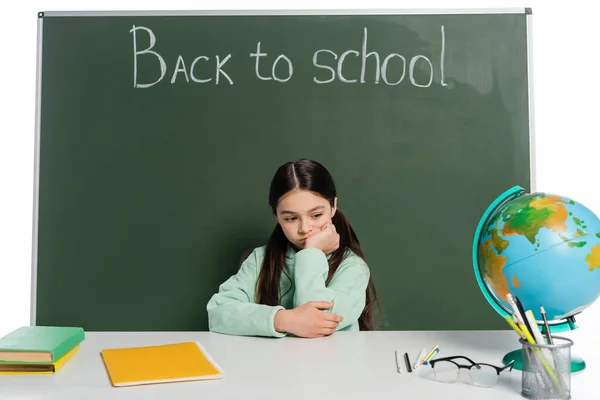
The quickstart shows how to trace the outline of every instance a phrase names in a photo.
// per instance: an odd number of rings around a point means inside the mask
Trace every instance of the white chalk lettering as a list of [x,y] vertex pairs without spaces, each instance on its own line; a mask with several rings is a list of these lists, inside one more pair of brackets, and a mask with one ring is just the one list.
[[197,83],[205,83],[210,82],[213,78],[203,79],[196,78],[194,71],[196,64],[199,60],[209,61],[209,58],[206,56],[199,56],[194,59],[194,60],[191,65],[190,70],[190,76],[192,80],[193,81]]
[[[259,79],[267,81],[272,80],[276,82],[280,82],[284,83],[290,80],[293,74],[293,64],[290,58],[282,54],[278,55],[275,60],[271,66],[271,76],[268,77],[260,75],[259,68],[260,70],[260,57],[265,57],[269,54],[261,52],[261,42],[258,42],[257,45],[256,53],[250,53],[250,57],[256,57],[255,68],[255,74]],[[276,70],[278,63],[283,60],[286,62],[288,67],[288,72],[287,77],[278,77],[276,74]]]
[[[134,88],[148,88],[160,82],[166,74],[167,70],[167,66],[163,57],[157,52],[152,50],[156,44],[156,37],[151,29],[141,26],[137,26],[133,25],[132,29],[128,32],[132,33],[133,39],[134,69],[133,67],[134,81]],[[210,57],[201,55],[194,59],[188,72],[183,56],[178,55],[170,82],[174,84],[182,73],[186,83],[190,83],[190,77],[193,82],[198,83],[205,83],[210,82],[213,78],[202,79],[198,78],[194,72],[196,65],[200,60],[208,62]],[[160,69],[160,77],[153,82],[149,83],[139,83],[138,80],[139,63],[138,56],[146,54],[155,56],[159,63]],[[231,85],[233,85],[233,81],[223,68],[226,63],[231,57],[230,53],[221,61],[218,55],[216,57],[216,65],[215,84],[219,84],[221,74]],[[147,32],[149,39],[149,46],[143,50],[138,50],[137,33],[139,30]]]
[[[433,66],[430,60],[426,57],[422,55],[418,55],[414,57],[411,60],[409,68],[409,77],[412,84],[419,87],[428,87],[431,85],[433,78]],[[430,72],[430,78],[428,83],[424,85],[416,83],[415,79],[414,78],[414,68],[416,64],[416,62],[420,59],[424,59],[429,64]]]
[[[286,82],[291,79],[291,78],[293,74],[293,67],[290,59],[284,55],[283,54],[278,56],[273,64],[272,69],[272,76],[275,81],[280,82]],[[275,72],[276,68],[277,65],[280,60],[284,60],[287,62],[288,66],[288,77],[283,79],[277,77]]]
[[[400,84],[404,78],[406,70],[406,60],[402,55],[395,53],[391,53],[384,59],[381,70],[381,73],[383,81],[388,85],[392,85],[392,86]],[[403,64],[402,69],[402,74],[400,78],[397,82],[393,83],[388,82],[387,69],[389,61],[394,57],[397,57],[401,59]]]
[[317,77],[313,77],[313,81],[318,84],[322,84],[329,83],[335,80],[336,74],[336,72],[332,67],[325,65],[318,64],[317,60],[318,58],[319,53],[323,52],[327,52],[333,55],[335,61],[336,60],[338,59],[337,54],[330,50],[326,49],[322,49],[317,51],[316,51],[313,56],[313,65],[318,68],[325,69],[329,70],[331,74],[331,78],[327,80],[318,80]]
[[[132,33],[133,37],[134,71],[134,78],[133,80],[134,84],[134,88],[147,88],[152,86],[159,82],[164,78],[167,69],[166,64],[163,58],[155,51],[151,50],[154,46],[156,42],[156,38],[154,34],[151,29],[142,26],[136,27],[134,24],[132,28],[129,32]],[[158,59],[160,67],[160,77],[155,81],[151,83],[141,84],[137,82],[138,62],[138,56],[142,54],[149,54],[153,55]],[[137,40],[136,33],[139,29],[147,32],[149,36],[149,47],[143,50],[139,51],[137,49]]]
[[347,55],[351,54],[355,54],[358,58],[360,52],[353,50],[348,50],[342,54],[339,59],[337,67],[338,77],[342,82],[347,83],[353,83],[357,82],[357,79],[353,79],[349,80],[344,77],[342,73],[343,65],[345,59]]
[[189,78],[185,67],[185,63],[183,58],[180,54],[177,60],[176,66],[171,79],[171,83],[175,83],[178,73],[183,72],[184,75],[187,83],[188,82],[189,84]]
[[[336,81],[348,84],[365,83],[379,84],[381,79],[387,86],[410,85],[421,88],[428,88],[433,84],[435,75],[437,84],[439,66],[439,85],[448,88],[445,78],[446,37],[444,25],[440,25],[440,41],[433,41],[441,44],[441,48],[435,50],[436,54],[426,51],[422,54],[403,54],[401,50],[393,48],[385,52],[377,50],[378,43],[387,49],[394,44],[393,39],[400,46],[405,43],[402,37],[394,38],[382,32],[383,38],[369,38],[367,27],[363,27],[360,48],[354,46],[342,47],[335,51],[325,48],[317,49],[312,55],[312,66],[320,71],[311,77],[315,84],[328,84]],[[149,88],[162,81],[170,69],[160,51],[154,31],[146,27],[133,25],[129,31],[132,35],[133,43],[133,88]],[[211,82],[233,85],[234,81],[227,71],[233,54],[223,53],[227,56],[197,55],[189,65],[191,59],[178,54],[174,64],[170,81],[171,85],[179,82],[202,84]],[[258,80],[282,83],[288,82],[293,78],[294,72],[293,58],[285,54],[270,55],[261,47],[263,42],[257,41],[255,50],[249,53],[250,58],[254,58],[254,73]],[[157,73],[156,62],[158,62],[159,76],[155,79]],[[211,69],[214,61],[217,70]],[[145,32],[141,37],[139,32]]]
[[367,29],[365,26],[363,33],[363,39],[361,55],[361,62],[362,60],[361,69],[361,73],[360,82],[365,84],[365,80],[366,62],[368,57],[375,56],[376,64],[375,84],[379,84],[380,74],[380,60],[378,52],[373,52],[367,53]]
[[221,69],[224,64],[232,57],[231,54],[228,54],[223,61],[220,61],[220,59],[218,55],[216,57],[217,66],[216,77],[216,84],[220,83],[219,82],[219,78],[220,74],[224,75],[225,78],[229,81],[230,85],[234,85],[232,80],[226,72]]
[[[330,72],[329,79],[313,76],[313,81],[318,84],[330,83],[336,80],[346,83],[363,83],[371,82],[378,84],[381,78],[386,85],[395,86],[403,82],[407,72],[407,57],[395,52],[384,56],[368,46],[368,29],[364,26],[360,52],[353,50],[344,50],[338,58],[338,54],[330,49],[319,49],[313,55],[313,66]],[[434,68],[430,58],[422,54],[417,54],[411,58],[408,68],[409,82],[416,87],[430,87],[433,82]],[[352,54],[360,58],[360,79],[344,75],[344,68],[347,57]],[[444,80],[445,68],[444,70],[446,43],[444,25],[440,29],[441,37],[440,71],[441,75],[440,86],[448,86]],[[429,79],[427,83],[422,82],[421,77],[417,83],[418,71],[425,71],[426,67],[423,62],[427,63],[429,70]],[[325,63],[321,53],[328,53],[332,55],[335,63]],[[401,62],[391,62],[393,58],[398,58]],[[368,79],[369,74],[375,78]],[[380,61],[383,56],[383,62]]]
[[444,27],[442,24],[441,28],[442,44],[440,60],[441,80],[440,82],[442,87],[443,86],[449,86],[444,81],[444,72],[445,52],[445,34]]
[[273,78],[271,77],[264,77],[260,75],[259,69],[260,57],[266,57],[268,53],[262,53],[260,50],[261,42],[257,42],[257,48],[256,53],[250,53],[250,57],[256,57],[255,68],[255,73],[258,78],[262,80],[270,80]]

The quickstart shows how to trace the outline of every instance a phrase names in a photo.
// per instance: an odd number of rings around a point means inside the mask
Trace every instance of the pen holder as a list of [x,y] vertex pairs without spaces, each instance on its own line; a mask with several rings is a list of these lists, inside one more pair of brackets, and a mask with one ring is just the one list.
[[531,344],[521,338],[522,350],[522,396],[531,399],[541,400],[545,399],[562,400],[571,398],[571,347],[574,343],[570,339],[558,336],[552,336],[553,344]]

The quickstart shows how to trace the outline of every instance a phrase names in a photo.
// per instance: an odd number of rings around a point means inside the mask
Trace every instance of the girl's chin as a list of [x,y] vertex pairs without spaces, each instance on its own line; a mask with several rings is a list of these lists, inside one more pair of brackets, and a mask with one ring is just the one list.
[[297,249],[301,250],[299,249],[304,249],[306,244],[305,241],[301,241],[301,242],[294,243],[294,245]]

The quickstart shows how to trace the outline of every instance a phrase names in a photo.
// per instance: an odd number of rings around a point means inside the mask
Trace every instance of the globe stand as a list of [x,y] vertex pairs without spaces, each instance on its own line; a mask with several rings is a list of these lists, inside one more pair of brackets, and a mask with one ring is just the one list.
[[[508,353],[503,357],[502,361],[504,365],[507,365],[514,360],[513,369],[522,370],[522,350],[518,349]],[[585,369],[586,365],[585,361],[581,357],[575,356],[571,356],[571,372],[577,372]]]

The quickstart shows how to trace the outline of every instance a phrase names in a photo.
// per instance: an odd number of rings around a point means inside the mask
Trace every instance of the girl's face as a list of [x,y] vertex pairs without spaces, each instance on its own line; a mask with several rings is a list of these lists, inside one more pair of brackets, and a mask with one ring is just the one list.
[[334,199],[334,207],[331,207],[328,200],[312,192],[304,190],[292,190],[281,197],[278,203],[275,216],[278,223],[280,224],[285,235],[290,242],[298,248],[302,249],[305,245],[305,240],[312,235],[320,231],[323,226],[330,221],[335,213],[337,204],[337,198]]

